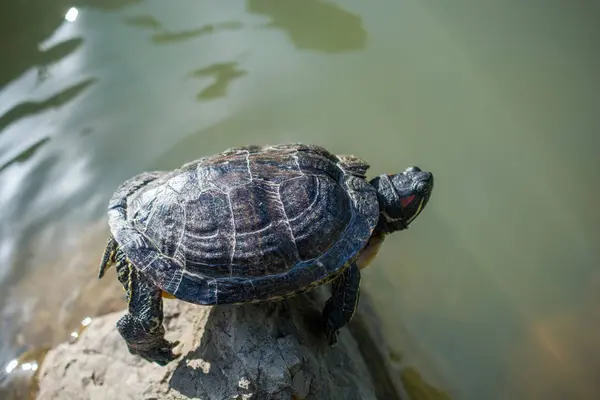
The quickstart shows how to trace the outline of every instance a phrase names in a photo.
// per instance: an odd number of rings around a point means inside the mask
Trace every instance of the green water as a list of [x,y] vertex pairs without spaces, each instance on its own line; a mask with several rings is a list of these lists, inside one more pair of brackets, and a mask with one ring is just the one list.
[[[184,162],[240,144],[297,141],[320,144],[335,152],[356,154],[371,162],[371,173],[393,172],[415,164],[436,174],[436,188],[429,206],[408,231],[391,237],[372,266],[364,274],[364,286],[376,303],[390,343],[403,355],[404,362],[454,399],[600,399],[600,339],[600,246],[598,176],[600,170],[599,9],[590,2],[529,1],[478,2],[408,1],[385,2],[290,0],[203,1],[115,0],[71,1],[4,2],[0,11],[0,281],[2,315],[0,365],[6,364],[30,343],[13,344],[20,330],[33,322],[33,309],[60,312],[44,304],[52,286],[69,295],[72,283],[61,285],[55,272],[35,286],[22,283],[46,272],[46,262],[77,243],[86,228],[104,216],[107,202],[118,183],[143,170],[175,168]],[[67,22],[64,16],[72,5],[80,11],[75,21]],[[99,246],[84,256],[97,260]]]

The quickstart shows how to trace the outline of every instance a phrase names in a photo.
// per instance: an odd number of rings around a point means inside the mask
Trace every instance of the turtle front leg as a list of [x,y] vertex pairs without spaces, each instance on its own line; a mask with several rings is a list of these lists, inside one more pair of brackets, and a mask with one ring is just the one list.
[[135,268],[132,264],[127,261],[120,251],[116,253],[118,278],[125,288],[128,307],[128,312],[117,323],[117,329],[126,342],[130,353],[140,356],[146,360],[163,366],[179,357],[171,351],[179,342],[169,342],[164,338],[165,332],[163,325],[163,312],[161,290]]
[[357,308],[360,294],[360,270],[357,264],[353,263],[337,278],[332,283],[332,296],[326,303],[323,312],[324,326],[324,330],[330,345],[337,343],[339,330],[351,320]]

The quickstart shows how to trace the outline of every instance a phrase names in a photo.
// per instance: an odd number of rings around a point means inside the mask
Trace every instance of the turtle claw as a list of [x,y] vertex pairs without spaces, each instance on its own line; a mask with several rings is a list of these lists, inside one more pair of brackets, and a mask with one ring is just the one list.
[[181,356],[181,353],[175,353],[171,350],[181,342],[177,341],[173,342],[169,342],[165,340],[163,344],[160,348],[154,350],[148,351],[133,351],[132,353],[137,355],[149,362],[153,362],[161,366],[165,366],[165,365]]
[[339,331],[335,330],[334,330],[327,335],[329,346],[334,346],[336,343],[337,345],[338,339]]
[[[323,331],[326,337],[329,346],[334,346],[338,342],[339,330],[340,329],[336,329],[331,320],[325,317],[323,321]],[[325,315],[329,315],[331,310],[331,306],[326,306],[325,311],[326,309]]]
[[164,366],[179,357],[179,355],[175,354],[171,351],[164,351],[160,351],[152,352],[138,353],[139,356],[147,361],[156,363],[160,366]]

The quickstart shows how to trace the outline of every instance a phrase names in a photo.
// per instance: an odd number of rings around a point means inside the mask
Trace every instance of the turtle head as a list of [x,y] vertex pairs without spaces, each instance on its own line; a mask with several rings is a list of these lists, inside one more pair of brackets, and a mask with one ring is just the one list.
[[422,171],[419,167],[413,166],[400,173],[391,175],[385,174],[377,177],[370,181],[377,191],[380,210],[380,216],[376,232],[383,234],[391,233],[395,231],[406,229],[423,210],[427,204],[431,195],[434,184],[433,173]]

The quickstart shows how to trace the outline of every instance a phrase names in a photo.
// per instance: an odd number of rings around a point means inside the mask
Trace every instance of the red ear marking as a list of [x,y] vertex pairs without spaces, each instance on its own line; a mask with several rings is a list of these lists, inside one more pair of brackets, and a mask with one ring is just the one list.
[[401,201],[401,205],[404,207],[408,206],[414,199],[415,197],[415,195],[410,195],[412,196],[403,197],[399,200]]

